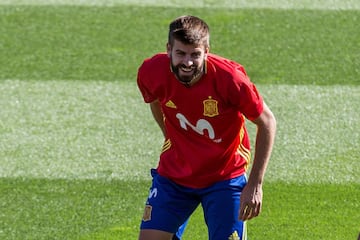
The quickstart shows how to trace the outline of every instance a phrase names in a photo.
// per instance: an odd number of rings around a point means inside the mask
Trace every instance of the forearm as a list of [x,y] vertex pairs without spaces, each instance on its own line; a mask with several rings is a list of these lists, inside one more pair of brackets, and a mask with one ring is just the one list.
[[263,181],[267,166],[269,161],[273,146],[275,137],[276,127],[276,121],[274,116],[264,102],[264,109],[262,114],[256,119],[252,122],[257,125],[257,130],[255,146],[255,154],[251,171],[249,176],[247,185],[244,188],[241,195],[240,206],[239,218],[243,221],[251,219],[254,217],[258,216],[261,211],[262,201],[262,193],[263,195],[262,187]]
[[254,158],[252,168],[249,177],[249,184],[257,185],[257,184],[261,185],[263,181],[267,166],[270,159],[271,154],[274,142],[276,129],[276,121],[274,116],[265,104],[265,108],[262,118],[253,122],[257,125],[257,130],[255,146]]

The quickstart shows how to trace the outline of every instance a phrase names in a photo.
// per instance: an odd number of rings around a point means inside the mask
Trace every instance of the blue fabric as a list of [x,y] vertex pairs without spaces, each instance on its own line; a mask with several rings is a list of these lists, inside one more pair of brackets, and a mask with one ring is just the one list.
[[[164,177],[160,176],[153,168],[152,173],[153,180],[146,206],[146,212],[143,220],[141,224],[141,229],[156,229],[173,233],[180,239],[183,234],[190,216],[197,207],[201,204],[204,211],[204,215],[205,221],[208,227],[209,240],[228,239],[241,239],[244,226],[243,222],[238,219],[241,192],[246,183],[246,179],[245,175],[240,176],[232,179],[219,182],[207,188],[195,189],[181,186]],[[239,236],[239,238],[229,238],[232,236]]]

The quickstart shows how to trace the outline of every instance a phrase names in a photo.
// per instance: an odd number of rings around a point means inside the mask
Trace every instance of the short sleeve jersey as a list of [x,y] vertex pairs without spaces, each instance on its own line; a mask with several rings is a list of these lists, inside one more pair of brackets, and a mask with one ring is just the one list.
[[149,103],[159,100],[164,117],[166,135],[157,169],[159,174],[168,178],[180,185],[193,188],[202,188],[210,186],[216,182],[237,177],[245,173],[247,165],[250,161],[250,143],[245,126],[245,117],[251,120],[257,119],[263,110],[263,101],[255,86],[249,79],[242,65],[232,61],[210,53],[205,62],[205,73],[200,80],[191,87],[187,87],[177,80],[170,67],[170,59],[166,53],[159,53],[143,62],[138,71],[137,83],[145,102]]

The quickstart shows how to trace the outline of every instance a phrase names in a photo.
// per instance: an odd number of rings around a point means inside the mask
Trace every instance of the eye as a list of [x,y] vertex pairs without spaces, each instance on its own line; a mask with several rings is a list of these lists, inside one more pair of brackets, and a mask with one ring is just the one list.
[[192,54],[192,58],[197,59],[201,57],[201,52],[196,52]]
[[179,51],[178,52],[177,50],[176,55],[180,56],[184,56],[185,54],[185,52]]

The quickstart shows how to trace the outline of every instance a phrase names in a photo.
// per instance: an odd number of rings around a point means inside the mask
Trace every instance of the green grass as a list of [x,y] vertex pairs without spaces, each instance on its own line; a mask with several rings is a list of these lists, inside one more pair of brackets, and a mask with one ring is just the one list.
[[[278,122],[278,132],[274,152],[266,177],[263,212],[260,217],[249,222],[249,239],[356,239],[360,229],[360,169],[359,165],[360,91],[360,49],[358,25],[359,11],[355,4],[353,10],[328,11],[333,5],[315,9],[301,8],[307,1],[299,1],[297,6],[285,0],[277,1],[274,7],[285,1],[284,9],[268,8],[223,9],[225,2],[204,1],[214,8],[144,7],[117,4],[103,7],[101,1],[93,1],[96,6],[81,6],[41,5],[42,1],[16,1],[17,6],[10,5],[4,0],[0,2],[0,22],[0,239],[136,239],[143,207],[150,181],[149,168],[156,166],[162,140],[161,134],[152,118],[148,107],[143,103],[135,83],[137,68],[144,58],[165,49],[167,25],[174,17],[186,13],[199,15],[209,22],[212,32],[211,51],[243,63],[251,77],[276,115]],[[207,235],[200,208],[192,217],[184,238],[194,240],[206,239]],[[266,1],[258,0],[244,4],[262,6]],[[254,137],[254,128],[249,126],[250,134]]]
[[[149,168],[155,167],[161,144],[161,135],[152,119],[146,105],[142,104],[135,83],[99,81],[31,81],[9,80],[0,83],[2,113],[1,126],[0,157],[2,164],[0,185],[2,209],[0,238],[17,239],[135,239],[149,182]],[[260,89],[269,100],[277,116],[279,128],[274,154],[268,170],[263,212],[259,218],[249,222],[250,230],[249,235],[261,239],[272,238],[297,239],[294,235],[308,236],[303,239],[340,239],[344,236],[351,238],[356,232],[360,218],[359,193],[360,188],[358,158],[359,133],[353,130],[359,127],[359,113],[350,110],[359,108],[359,86],[319,86],[259,85]],[[203,239],[207,236],[200,209],[192,219],[184,239]],[[301,229],[308,229],[306,234],[301,233]],[[250,128],[252,136],[254,131]]]
[[[148,106],[142,103],[142,99],[134,82],[59,80],[45,81],[3,80],[0,85],[0,103],[1,107],[0,132],[4,140],[0,142],[0,158],[3,164],[0,170],[0,175],[8,177],[65,178],[102,178],[141,179],[148,175],[148,169],[156,164],[162,141],[161,134],[151,116]],[[360,112],[354,109],[360,109],[360,86],[263,85],[259,84],[259,89],[277,117],[278,125],[278,134],[272,161],[269,166],[268,177],[270,181],[281,181],[309,183],[323,182],[334,183],[359,182],[360,169],[357,163],[358,159],[359,132],[353,130],[360,128]],[[254,139],[254,130],[252,125],[248,124],[252,136]]]
[[[356,239],[359,231],[359,222],[360,218],[358,197],[360,193],[358,184],[337,185],[327,184],[314,184],[308,185],[292,184],[281,182],[265,184],[264,189],[266,193],[261,217],[255,219],[248,222],[248,237],[251,239],[287,239],[291,240],[306,239]],[[198,224],[194,224],[202,221],[202,214],[199,209],[190,221],[188,230],[185,234],[186,239],[193,239],[194,234],[199,239],[206,239],[206,228]]]
[[172,19],[180,14],[186,13],[199,15],[209,22],[212,30],[212,51],[241,62],[245,65],[254,82],[258,83],[295,84],[359,84],[360,74],[359,32],[357,26],[359,19],[358,11],[291,10],[261,9],[245,9],[227,10],[209,9],[147,8],[131,6],[113,7],[55,6],[28,6],[20,7],[2,6],[0,19],[1,51],[0,61],[7,63],[0,66],[0,79],[43,79],[108,80],[132,81],[136,76],[136,70],[142,60],[156,52],[165,50],[167,25]]
[[[83,240],[106,239],[136,239],[138,232],[138,226],[142,211],[142,205],[147,191],[148,181],[92,180],[74,180],[3,178],[0,181],[0,205],[2,209],[0,217],[2,225],[0,235],[2,239],[79,239]],[[360,189],[358,184],[335,185],[329,184],[321,184],[303,185],[278,182],[265,185],[265,199],[262,216],[249,222],[249,238],[257,239],[356,239],[359,226],[359,199]],[[207,234],[200,207],[191,218],[189,226],[183,239],[205,239]]]
[[286,0],[240,0],[236,1],[230,0],[199,0],[195,2],[191,0],[174,0],[170,1],[166,0],[86,0],[88,1],[80,0],[0,0],[0,4],[7,5],[64,5],[71,6],[75,5],[98,6],[121,6],[125,5],[148,6],[162,6],[184,8],[184,7],[203,8],[217,8],[221,9],[228,8],[255,8],[288,9],[326,9],[330,10],[349,9],[360,9],[360,3],[356,0],[319,0],[315,1],[307,0],[292,1]]
[[[143,196],[139,193],[145,193],[145,182],[125,182],[113,180],[108,181],[90,180],[65,180],[8,178],[8,179],[1,178],[0,181],[1,187],[0,191],[1,209],[1,226],[0,239],[78,239],[82,238],[87,239],[94,239],[89,236],[95,233],[99,233],[105,230],[116,229],[116,234],[126,238],[119,239],[126,239],[127,233],[122,231],[131,229],[134,239],[138,229],[137,227],[141,213],[142,202]],[[134,212],[134,216],[129,216],[129,212]]]
[[[40,178],[108,178],[135,179],[147,174],[148,170],[156,161],[156,156],[160,150],[161,138],[146,106],[143,103],[134,83],[105,82],[95,81],[23,81],[9,80],[0,82],[0,103],[1,107],[0,132],[2,139],[0,143],[0,157],[2,164],[0,171],[0,176],[12,177],[25,176]],[[153,149],[144,149],[144,146],[152,145]],[[153,161],[148,158],[151,154]]]

